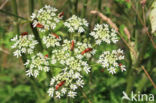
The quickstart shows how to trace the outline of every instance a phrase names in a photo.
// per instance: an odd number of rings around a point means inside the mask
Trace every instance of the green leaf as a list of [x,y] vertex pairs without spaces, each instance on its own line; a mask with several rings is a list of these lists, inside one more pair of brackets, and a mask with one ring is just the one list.
[[38,78],[39,82],[45,81],[44,80],[48,77],[47,76],[45,72],[41,72]]
[[53,31],[54,32],[56,32],[61,29],[64,25],[63,21],[61,21],[55,28]]

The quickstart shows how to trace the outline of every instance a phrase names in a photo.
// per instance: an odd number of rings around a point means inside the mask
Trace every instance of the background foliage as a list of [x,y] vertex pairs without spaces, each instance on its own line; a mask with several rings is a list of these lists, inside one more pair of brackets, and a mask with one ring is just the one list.
[[[6,0],[0,0],[0,65],[0,103],[69,103],[89,103],[122,103],[122,91],[126,91],[129,95],[131,91],[149,94],[156,94],[156,91],[142,69],[141,70],[141,65],[144,66],[155,83],[156,81],[156,50],[153,45],[146,31],[148,27],[149,36],[155,41],[155,37],[152,36],[149,18],[149,14],[151,9],[151,6],[154,0],[147,0],[147,1],[143,8],[139,0],[125,0],[9,0],[3,8],[2,6]],[[64,19],[66,19],[73,14],[77,14],[75,15],[86,18],[90,24],[90,31],[96,23],[104,23],[101,18],[90,13],[91,10],[97,10],[99,11],[111,19],[117,26],[121,35],[135,51],[137,55],[136,59],[134,55],[121,39],[117,46],[121,48],[125,51],[125,63],[127,67],[127,72],[117,74],[113,76],[107,73],[105,69],[98,65],[93,66],[92,71],[89,75],[85,77],[85,82],[86,84],[83,89],[79,90],[78,96],[74,99],[67,98],[63,98],[60,100],[50,98],[46,92],[49,83],[43,81],[47,79],[47,76],[43,74],[40,78],[36,79],[27,77],[25,75],[25,69],[23,65],[22,59],[16,59],[16,57],[13,57],[12,51],[10,47],[12,45],[10,39],[17,34],[27,31],[30,32],[35,32],[31,30],[30,24],[27,20],[33,11],[38,9],[47,4],[51,5],[59,9],[60,12],[64,10]],[[106,47],[104,44],[99,47],[96,56],[96,59],[102,51],[111,47]],[[125,28],[128,28],[130,35],[126,35]]]

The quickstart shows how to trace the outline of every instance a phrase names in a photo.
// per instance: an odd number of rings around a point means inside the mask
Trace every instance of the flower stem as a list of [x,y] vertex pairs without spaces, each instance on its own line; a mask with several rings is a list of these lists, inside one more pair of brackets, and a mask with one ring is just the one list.
[[82,17],[84,18],[86,16],[87,4],[88,0],[83,0],[83,4]]
[[98,0],[98,10],[101,11],[102,4],[102,0]]
[[44,6],[43,1],[44,0],[39,0],[40,7],[42,8]]
[[69,8],[69,13],[71,16],[72,12],[72,8],[71,10],[72,6],[71,0],[68,0]]
[[[43,47],[41,39],[38,32],[36,28],[33,27],[32,23],[30,23],[30,25],[36,40],[39,42],[39,47],[40,45],[39,50],[42,51],[43,51]],[[34,11],[34,0],[29,0],[29,15],[33,15],[32,14]]]
[[[14,15],[18,15],[17,6],[16,0],[11,0],[12,11]],[[20,31],[18,21],[18,17],[14,17],[15,22],[17,23],[15,27],[15,31],[18,35]]]
[[[101,11],[102,3],[102,0],[98,0],[98,11],[102,12]],[[99,23],[101,20],[100,18],[97,19]]]
[[12,16],[16,18],[29,21],[28,19],[22,17],[12,13],[8,12],[4,10],[0,10],[0,12],[5,14],[9,16]]
[[78,7],[78,0],[74,0],[73,13],[76,14],[77,14],[78,10],[77,11]]
[[34,0],[29,0],[29,15],[33,15],[32,14],[34,11]]

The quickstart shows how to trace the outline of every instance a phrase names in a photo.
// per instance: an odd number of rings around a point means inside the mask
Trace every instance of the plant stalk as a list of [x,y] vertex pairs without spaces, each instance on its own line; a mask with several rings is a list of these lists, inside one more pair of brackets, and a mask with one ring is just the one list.
[[[102,0],[98,0],[98,11],[102,12],[101,11],[102,3]],[[99,21],[96,21],[100,23],[101,19],[100,18],[96,19]]]
[[27,20],[28,22],[28,19],[24,18],[13,13],[8,12],[4,10],[0,10],[0,12],[5,14],[9,16],[14,16],[12,17],[16,18],[24,20]]
[[39,0],[40,7],[42,8],[44,6],[43,1],[44,0]]
[[73,7],[73,11],[72,12],[73,14],[77,14],[78,10],[78,0],[74,0],[73,3],[74,4]]
[[83,4],[82,17],[84,18],[86,16],[87,4],[88,0],[83,0]]
[[[18,16],[18,13],[16,0],[11,0],[11,2],[12,10],[13,14]],[[14,19],[17,24],[15,26],[15,31],[18,35],[20,32],[18,21],[18,17],[14,17]]]
[[[32,23],[30,23],[30,26],[34,35],[36,40],[39,42],[39,47],[40,45],[39,50],[42,51],[43,51],[43,47],[41,39],[38,32],[36,28],[33,27]],[[32,0],[29,0],[29,15],[33,15],[32,14],[34,11],[34,2],[36,1]]]

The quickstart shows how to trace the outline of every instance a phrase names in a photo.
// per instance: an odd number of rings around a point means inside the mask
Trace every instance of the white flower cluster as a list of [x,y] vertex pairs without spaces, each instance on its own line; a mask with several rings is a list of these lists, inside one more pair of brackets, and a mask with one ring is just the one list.
[[59,23],[62,18],[63,17],[59,16],[60,15],[55,13],[57,13],[57,9],[48,5],[48,7],[46,4],[46,6],[42,8],[38,11],[37,12],[32,14],[31,19],[33,22],[33,27],[38,27],[39,29],[39,31],[46,32],[44,31],[49,30],[53,29],[51,30],[55,29],[56,25]]
[[74,14],[71,18],[67,19],[65,23],[64,24],[68,29],[69,32],[79,32],[80,33],[84,32],[86,27],[88,27],[88,22],[84,19],[82,19],[78,17],[75,15]]
[[55,36],[55,34],[49,34],[48,36],[44,36],[42,40],[43,42],[43,44],[45,44],[47,48],[51,47],[60,46],[60,43],[58,43],[62,40],[61,39],[58,35],[58,37]]
[[75,71],[71,69],[71,71],[69,68],[65,68],[63,72],[58,74],[58,75],[51,79],[50,84],[51,87],[50,87],[48,91],[49,95],[49,96],[53,97],[54,96],[58,98],[63,97],[65,95],[69,96],[70,97],[74,98],[76,95],[77,94],[76,89],[78,89],[78,87],[83,87],[84,83],[84,81],[82,79],[82,75],[78,72]]
[[[82,60],[83,56],[80,51],[79,54],[75,53],[76,52],[69,50],[71,49],[67,47],[69,47],[68,44],[69,43],[71,42],[67,40],[65,40],[63,45],[62,45],[61,49],[57,49],[52,51],[51,64],[54,64],[59,62],[60,64],[65,65],[66,65],[70,68],[74,70],[81,71],[83,66],[83,69],[87,74],[90,70],[90,68],[88,64],[86,64],[88,63]],[[80,56],[81,54],[81,58],[78,58],[78,56]],[[74,49],[77,49],[75,46]],[[70,45],[72,44],[69,44]],[[85,51],[85,48],[84,49]]]
[[24,65],[28,68],[30,69],[26,71],[26,75],[30,77],[30,76],[34,76],[35,78],[39,75],[39,71],[43,71],[48,72],[50,68],[49,67],[49,63],[48,58],[43,55],[44,54],[38,53],[37,52],[36,56],[33,56],[32,55],[31,60],[27,60],[27,61]]
[[[50,6],[46,6],[41,9],[35,13],[32,14],[31,18],[33,22],[33,27],[37,27],[38,28],[40,32],[44,32],[42,36],[42,42],[46,48],[51,48],[53,47],[51,55],[51,57],[48,57],[48,54],[44,56],[42,53],[36,53],[38,54],[33,53],[35,46],[39,43],[35,40],[33,35],[28,35],[26,31],[24,34],[23,32],[21,36],[17,36],[12,39],[15,43],[12,47],[18,49],[14,52],[14,56],[20,57],[22,53],[33,54],[28,56],[27,61],[24,65],[29,69],[26,71],[26,75],[29,76],[38,77],[39,73],[42,72],[49,72],[53,69],[54,73],[52,78],[51,79],[50,83],[50,87],[47,92],[48,92],[49,96],[53,97],[60,98],[66,95],[67,96],[73,98],[77,95],[77,94],[76,90],[80,87],[84,87],[84,82],[83,75],[84,73],[88,74],[90,72],[91,68],[87,61],[90,58],[96,53],[96,51],[90,43],[81,43],[83,42],[72,40],[62,40],[61,37],[54,33],[50,33],[48,32],[52,32],[60,21],[62,17],[63,13],[61,14],[56,14],[58,10]],[[125,66],[120,63],[118,63],[119,61],[124,59],[123,52],[123,51],[119,49],[117,50],[113,50],[112,52],[108,51],[103,52],[98,61],[98,63],[102,65],[105,69],[106,68],[110,73],[115,74],[120,67],[121,71],[126,71]],[[94,37],[96,41],[96,44],[100,45],[103,41],[109,44],[112,43],[116,43],[118,40],[116,32],[114,29],[110,29],[107,24],[103,24],[101,25],[97,24],[94,28],[90,35]],[[74,15],[73,16],[65,21],[63,27],[67,28],[69,32],[74,33],[72,32],[77,33],[79,34],[85,32],[85,30],[88,26],[88,22],[84,19],[82,19]],[[55,69],[59,69],[60,68],[61,69],[56,72],[58,73],[55,73]],[[53,68],[51,67],[56,67],[54,66],[59,66],[59,68]],[[48,49],[48,53],[50,49]]]
[[[88,71],[89,73],[91,68],[88,64],[87,61],[85,61],[81,59],[76,58],[77,55],[73,53],[75,52],[71,50],[72,41],[64,40],[64,42],[62,46],[59,50],[57,49],[53,51],[52,50],[51,64],[56,65],[54,64],[59,64],[63,66],[65,66],[64,67],[61,72],[56,76],[51,79],[50,86],[51,86],[48,91],[49,95],[49,96],[53,97],[54,96],[58,98],[62,97],[62,96],[66,95],[73,98],[76,96],[77,92],[75,90],[79,88],[77,87],[83,87],[84,83],[82,78],[83,76],[81,74],[83,71],[87,73],[88,75]],[[84,56],[81,53],[82,52],[78,52],[81,54],[80,55]],[[78,49],[75,47],[74,45],[74,49]]]
[[117,72],[117,68],[120,68],[122,72],[125,71],[126,71],[125,66],[125,65],[120,64],[122,63],[118,63],[119,61],[124,59],[123,52],[123,50],[120,49],[116,50],[111,51],[113,52],[107,51],[103,52],[102,56],[101,54],[98,61],[98,63],[102,65],[102,67],[107,68],[107,69],[110,73],[115,74]]
[[63,48],[64,51],[69,50],[72,48],[72,44],[74,48],[73,49],[73,53],[77,59],[82,59],[84,57],[90,58],[91,56],[95,54],[96,50],[92,49],[92,45],[87,43],[83,43],[78,41],[72,40],[73,41],[64,40],[64,44],[63,45],[62,44]]
[[34,39],[34,35],[30,34],[31,35],[23,35],[17,36],[17,35],[12,39],[10,40],[14,42],[15,42],[13,46],[12,44],[12,48],[15,48],[17,50],[15,51],[14,52],[14,57],[15,55],[18,59],[19,55],[20,57],[22,53],[25,53],[32,54],[36,44],[38,44],[38,42]]
[[103,41],[109,44],[112,42],[115,43],[118,41],[117,35],[115,30],[113,29],[110,30],[108,25],[106,24],[100,24],[102,25],[98,24],[96,25],[95,26],[93,30],[90,34],[92,36],[93,36],[96,41],[96,44],[100,45],[102,42]]
[[[92,48],[91,44],[84,43],[78,42],[76,42],[75,45],[74,53],[78,55],[76,57],[79,59],[81,59],[81,55],[85,55],[82,57],[86,57],[89,58],[93,55],[95,54],[96,50],[92,49],[93,47]],[[89,52],[88,53],[88,51],[89,51]]]

